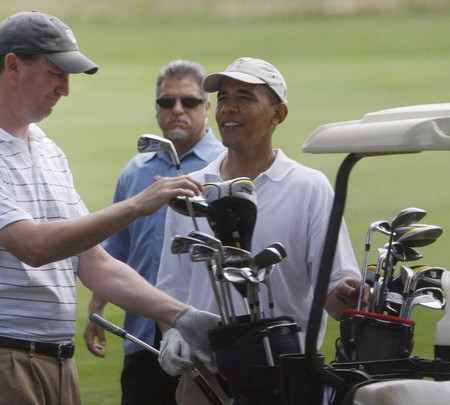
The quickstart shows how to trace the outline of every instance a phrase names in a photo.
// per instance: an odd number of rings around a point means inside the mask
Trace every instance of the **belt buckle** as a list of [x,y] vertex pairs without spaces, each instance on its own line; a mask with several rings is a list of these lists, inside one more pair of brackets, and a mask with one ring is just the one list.
[[70,343],[66,344],[59,344],[57,348],[57,359],[61,361],[62,360],[64,359],[73,357],[74,351],[74,345]]

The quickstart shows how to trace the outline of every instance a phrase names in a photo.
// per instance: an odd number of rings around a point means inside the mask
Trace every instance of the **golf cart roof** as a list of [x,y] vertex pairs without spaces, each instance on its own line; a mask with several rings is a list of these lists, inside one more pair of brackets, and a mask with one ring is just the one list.
[[353,153],[365,155],[401,153],[410,153],[431,150],[450,150],[450,103],[443,103],[439,104],[418,105],[382,110],[365,114],[362,119],[328,124],[319,127],[310,135],[303,145],[302,151],[313,153]]

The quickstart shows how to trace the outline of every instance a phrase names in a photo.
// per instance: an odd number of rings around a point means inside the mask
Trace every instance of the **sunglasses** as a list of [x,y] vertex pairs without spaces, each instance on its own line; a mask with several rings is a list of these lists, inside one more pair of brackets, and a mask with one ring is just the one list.
[[[179,98],[183,107],[186,108],[192,109],[205,102],[205,100],[204,99],[200,99],[193,97],[181,97]],[[166,109],[170,109],[174,107],[176,103],[177,99],[178,98],[170,97],[162,97],[157,99],[156,98],[156,102],[161,108]]]

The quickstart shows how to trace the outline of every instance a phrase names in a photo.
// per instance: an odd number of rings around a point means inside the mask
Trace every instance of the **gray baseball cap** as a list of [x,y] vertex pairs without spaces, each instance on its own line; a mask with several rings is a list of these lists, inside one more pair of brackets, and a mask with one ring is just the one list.
[[210,74],[205,77],[202,83],[202,88],[208,92],[215,92],[219,90],[222,81],[224,77],[229,77],[239,81],[254,84],[266,84],[279,96],[282,102],[287,104],[287,86],[285,80],[277,68],[268,62],[261,59],[257,59],[248,57],[241,57],[230,64],[224,72],[219,72]]
[[11,52],[17,54],[44,55],[61,70],[68,73],[82,73],[93,74],[98,71],[98,66],[92,61],[80,52],[75,38],[71,30],[67,25],[57,18],[37,11],[32,11],[28,12],[20,12],[9,17],[0,23],[0,54],[6,54]]

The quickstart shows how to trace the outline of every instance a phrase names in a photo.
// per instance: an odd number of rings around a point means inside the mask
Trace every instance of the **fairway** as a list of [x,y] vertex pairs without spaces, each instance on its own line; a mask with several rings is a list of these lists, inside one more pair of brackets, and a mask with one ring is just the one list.
[[[309,1],[296,8],[296,1],[280,1],[278,8],[265,1],[229,2],[228,7],[216,1],[100,1],[41,0],[38,10],[59,16],[72,27],[83,52],[101,66],[97,75],[72,75],[71,80],[71,95],[59,103],[52,116],[39,125],[67,154],[78,189],[91,212],[110,204],[118,175],[125,164],[137,151],[137,138],[144,133],[159,134],[154,109],[154,82],[161,66],[171,60],[182,58],[201,62],[209,72],[222,70],[237,57],[249,56],[267,59],[280,69],[288,84],[289,116],[274,134],[274,146],[282,148],[290,157],[324,172],[334,186],[336,172],[345,155],[312,155],[301,152],[301,146],[314,129],[326,123],[359,119],[366,113],[383,109],[418,104],[449,102],[450,80],[450,6],[448,2],[423,2],[436,7],[419,7],[417,2],[411,2],[415,7],[384,10],[367,8],[356,13],[316,8]],[[384,219],[390,221],[404,207],[419,207],[429,212],[422,222],[443,227],[444,233],[435,244],[418,249],[425,257],[417,263],[450,268],[450,154],[446,152],[426,152],[417,154],[365,158],[357,164],[351,173],[345,215],[358,263],[362,264],[365,234],[370,223]],[[80,285],[76,360],[78,365],[84,405],[114,405],[120,403],[120,376],[122,353],[120,338],[108,334],[107,358],[99,360],[86,351],[82,335],[90,292]],[[444,312],[417,308],[414,317],[416,324],[414,355],[432,358],[435,325]],[[33,0],[2,0],[2,19],[13,12],[38,8]],[[334,342],[339,333],[337,321],[329,323],[325,344],[320,351],[325,354],[327,362],[333,360]],[[121,326],[123,317],[121,310],[109,305],[105,317]],[[387,241],[380,235],[374,235],[371,262],[376,261],[376,249]],[[208,123],[219,134],[212,112]]]

